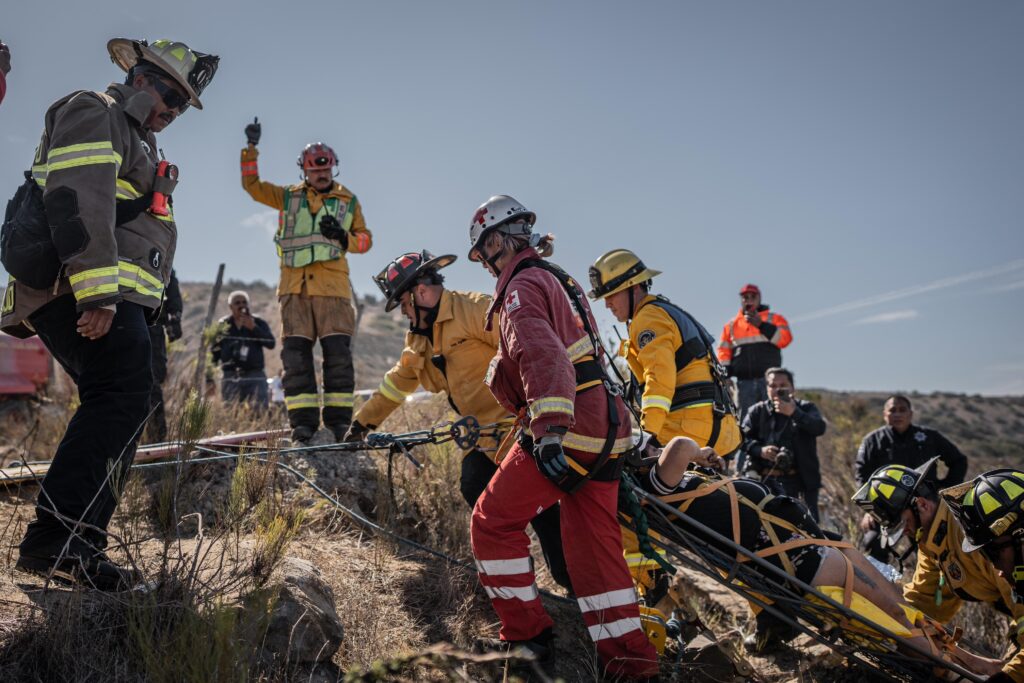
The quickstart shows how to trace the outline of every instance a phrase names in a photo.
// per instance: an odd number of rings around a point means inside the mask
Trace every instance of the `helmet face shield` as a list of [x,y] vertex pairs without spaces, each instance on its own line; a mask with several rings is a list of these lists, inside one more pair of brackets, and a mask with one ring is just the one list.
[[904,520],[901,519],[898,523],[894,524],[883,523],[880,530],[880,536],[882,541],[881,546],[893,548],[902,538],[904,534],[906,525]]

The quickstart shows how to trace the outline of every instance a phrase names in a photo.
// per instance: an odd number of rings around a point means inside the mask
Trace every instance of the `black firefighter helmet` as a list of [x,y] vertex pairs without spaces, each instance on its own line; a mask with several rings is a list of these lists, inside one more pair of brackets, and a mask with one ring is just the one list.
[[386,298],[385,309],[388,313],[399,305],[401,296],[416,285],[424,281],[430,281],[437,271],[453,263],[458,257],[450,254],[437,257],[427,250],[419,252],[411,252],[403,254],[393,260],[377,275],[373,279]]
[[899,464],[892,464],[884,466],[875,471],[869,479],[855,494],[851,500],[878,521],[881,527],[881,536],[886,546],[893,547],[901,538],[904,530],[903,511],[910,509],[914,498],[923,494],[931,494],[935,492],[934,483],[935,471],[938,457],[934,457],[915,469]]

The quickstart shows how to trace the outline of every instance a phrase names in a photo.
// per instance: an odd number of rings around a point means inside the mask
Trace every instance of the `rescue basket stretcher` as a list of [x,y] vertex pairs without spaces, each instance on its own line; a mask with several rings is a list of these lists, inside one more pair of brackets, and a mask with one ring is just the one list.
[[[651,541],[661,558],[706,576],[840,655],[851,666],[870,671],[880,679],[900,683],[932,679],[979,682],[987,678],[972,672],[955,659],[960,632],[949,633],[942,625],[907,606],[902,606],[914,628],[909,630],[863,596],[852,591],[851,585],[813,587],[773,564],[757,553],[716,532],[689,515],[630,482],[622,481],[642,503],[651,529]],[[634,519],[626,515],[619,515],[627,528],[636,531]],[[907,640],[922,635],[928,644],[927,649]]]

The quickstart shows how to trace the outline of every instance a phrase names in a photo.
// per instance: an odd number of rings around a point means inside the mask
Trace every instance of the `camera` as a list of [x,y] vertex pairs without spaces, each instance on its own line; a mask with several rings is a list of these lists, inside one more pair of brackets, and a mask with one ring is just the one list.
[[783,472],[787,472],[793,468],[795,461],[792,451],[786,447],[780,447],[775,460],[774,469]]
[[792,399],[792,394],[790,390],[786,389],[780,389],[777,393],[778,398],[782,401],[789,403]]

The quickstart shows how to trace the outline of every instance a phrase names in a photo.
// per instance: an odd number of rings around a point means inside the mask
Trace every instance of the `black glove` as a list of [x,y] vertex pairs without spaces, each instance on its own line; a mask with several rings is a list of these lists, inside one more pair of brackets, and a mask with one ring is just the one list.
[[169,342],[173,342],[181,338],[183,334],[180,319],[177,315],[168,315],[165,328]]
[[561,438],[554,436],[545,436],[535,443],[533,450],[534,457],[542,474],[550,480],[557,483],[569,472],[569,466],[562,447]]
[[370,431],[371,427],[362,424],[358,421],[353,421],[343,438],[342,441],[346,443],[364,441],[367,435]]
[[261,126],[258,121],[258,117],[254,117],[253,123],[247,125],[244,130],[248,143],[254,145],[258,145],[261,135]]
[[149,192],[139,197],[129,200],[120,200],[115,202],[115,226],[120,226],[132,221],[147,210],[152,205],[153,193]]
[[319,225],[320,232],[325,238],[341,242],[342,249],[347,250],[348,244],[348,232],[344,230],[338,220],[334,216],[326,215],[321,218]]

